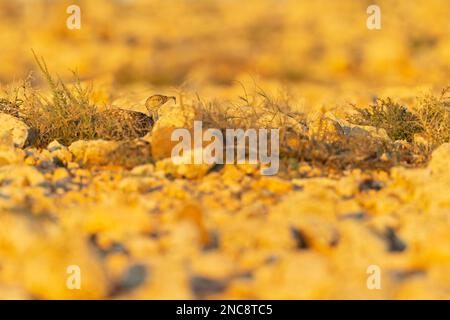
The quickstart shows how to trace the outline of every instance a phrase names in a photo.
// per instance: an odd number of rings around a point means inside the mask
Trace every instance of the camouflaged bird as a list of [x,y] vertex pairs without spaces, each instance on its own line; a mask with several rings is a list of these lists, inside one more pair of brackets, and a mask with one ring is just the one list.
[[159,108],[167,102],[172,99],[176,102],[176,98],[172,96],[156,95],[151,95],[146,101],[145,105],[148,111],[148,115],[142,112],[123,109],[110,109],[100,112],[100,118],[105,117],[105,120],[110,119],[118,120],[120,124],[122,133],[118,135],[125,135],[118,138],[142,137],[150,132],[158,117]]

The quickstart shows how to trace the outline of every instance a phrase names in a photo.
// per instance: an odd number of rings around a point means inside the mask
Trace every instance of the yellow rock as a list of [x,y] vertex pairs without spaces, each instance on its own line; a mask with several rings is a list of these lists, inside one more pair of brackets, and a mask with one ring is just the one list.
[[266,266],[257,270],[255,274],[254,288],[253,292],[258,299],[267,299],[270,297],[278,299],[324,299],[332,287],[331,277],[332,271],[331,267],[325,257],[315,253],[297,253],[286,257],[276,264]]
[[21,148],[31,143],[35,137],[35,133],[24,123],[15,117],[0,112],[0,136],[4,136],[6,134],[11,134],[14,146]]
[[75,160],[85,165],[106,165],[110,162],[109,155],[115,151],[118,147],[118,143],[113,141],[95,140],[97,141],[78,141],[71,144],[69,148],[70,152],[74,155]]
[[15,164],[20,163],[24,160],[25,156],[25,152],[22,150],[15,147],[14,144],[12,133],[13,132],[9,131],[0,136],[0,166],[10,164]]
[[450,143],[444,143],[435,150],[433,151],[431,160],[429,164],[428,168],[431,169],[434,174],[440,174],[438,173],[448,174],[449,170],[450,148]]
[[47,147],[47,150],[50,151],[50,155],[53,159],[53,161],[55,157],[61,161],[62,163],[66,165],[72,161],[73,154],[72,156],[72,154],[66,146],[61,145],[58,141],[54,140],[54,141],[50,143]]
[[262,176],[259,180],[255,181],[252,185],[256,190],[261,189],[265,189],[275,193],[285,194],[290,191],[292,190],[292,186],[290,182],[276,177],[266,177]]
[[5,166],[0,166],[0,181],[8,181],[16,186],[35,186],[45,182],[45,178],[43,174],[39,172],[36,168],[30,166],[24,165],[9,165]]
[[53,173],[52,178],[53,182],[61,184],[68,182],[70,179],[70,175],[68,171],[64,168],[56,168],[54,172]]
[[[27,250],[26,254],[34,257],[23,264],[23,282],[25,287],[33,296],[45,299],[98,299],[104,297],[108,289],[108,282],[100,262],[87,245],[87,241],[78,234],[76,237],[65,233],[41,239],[37,238],[35,243]],[[80,272],[80,289],[72,289],[68,285],[69,276],[75,272],[69,266],[75,266]]]
[[95,166],[120,165],[129,168],[151,161],[151,152],[150,147],[147,142],[141,140],[119,142],[115,141],[95,140],[93,141],[78,141],[71,144],[69,148],[70,152],[74,155],[74,160],[86,166]]

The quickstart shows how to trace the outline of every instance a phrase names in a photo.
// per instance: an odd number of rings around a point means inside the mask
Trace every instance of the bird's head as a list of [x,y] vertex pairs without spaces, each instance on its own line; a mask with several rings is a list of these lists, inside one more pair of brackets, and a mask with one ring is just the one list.
[[151,95],[146,101],[145,105],[148,111],[151,112],[152,112],[160,107],[170,100],[173,100],[175,104],[176,102],[176,97],[172,96],[156,95]]

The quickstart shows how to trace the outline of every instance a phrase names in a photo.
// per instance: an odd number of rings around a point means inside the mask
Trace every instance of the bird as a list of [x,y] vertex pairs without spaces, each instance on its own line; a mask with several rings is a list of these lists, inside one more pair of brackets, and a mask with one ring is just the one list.
[[170,100],[173,100],[175,104],[176,102],[176,97],[172,96],[168,96],[156,94],[151,96],[146,100],[145,105],[149,114],[154,120],[155,122],[159,117],[159,109],[166,103]]
[[151,96],[147,99],[145,104],[148,114],[142,112],[117,108],[104,110],[98,113],[97,120],[102,123],[118,124],[120,127],[115,134],[119,138],[141,137],[146,135],[152,128],[158,118],[158,114],[159,108],[170,100],[174,100],[176,103],[176,98],[173,96],[166,96],[157,94]]

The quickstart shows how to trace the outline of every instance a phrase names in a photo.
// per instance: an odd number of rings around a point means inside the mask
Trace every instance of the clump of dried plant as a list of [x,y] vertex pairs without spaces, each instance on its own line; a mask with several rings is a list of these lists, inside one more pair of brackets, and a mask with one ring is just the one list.
[[387,133],[392,140],[405,140],[409,142],[413,141],[414,134],[421,132],[423,129],[417,116],[411,112],[404,106],[395,102],[390,98],[385,99],[377,99],[375,103],[369,106],[369,108],[361,108],[355,107],[357,113],[349,117],[349,121],[356,124],[361,125],[373,126],[377,128],[381,128],[385,129]]
[[433,146],[437,146],[443,143],[449,142],[450,138],[450,87],[443,89],[439,96],[428,94],[422,97],[419,97],[417,106],[414,111],[418,123],[422,129],[422,134],[429,143]]
[[153,123],[151,118],[142,113],[119,109],[114,109],[110,107],[105,110],[100,110],[89,101],[92,94],[92,86],[82,84],[78,76],[74,72],[75,82],[70,86],[66,85],[60,78],[55,79],[50,73],[44,60],[35,56],[37,64],[50,88],[50,96],[45,96],[32,87],[30,79],[25,80],[21,85],[11,90],[5,98],[0,99],[0,111],[18,117],[28,125],[37,131],[37,138],[33,144],[38,147],[45,147],[49,142],[56,140],[63,144],[68,145],[77,140],[90,140],[94,139],[117,140],[131,139],[143,136],[150,130]]

